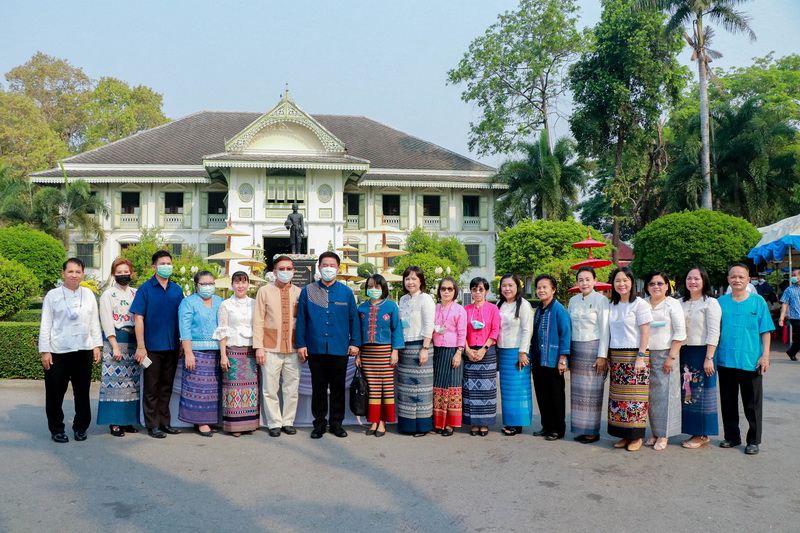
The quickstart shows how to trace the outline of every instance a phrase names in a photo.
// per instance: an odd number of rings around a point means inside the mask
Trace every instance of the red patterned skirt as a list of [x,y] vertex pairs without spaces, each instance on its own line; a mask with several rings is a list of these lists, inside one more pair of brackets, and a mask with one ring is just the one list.
[[392,349],[391,345],[364,344],[361,348],[360,356],[362,371],[369,385],[368,411],[366,416],[368,423],[377,423],[381,421],[391,423],[396,422],[394,380],[394,369],[390,361]]
[[645,369],[640,372],[635,372],[634,367],[638,349],[611,349],[609,354],[610,378],[608,412],[608,433],[616,438],[637,439],[644,437],[648,418],[650,373],[649,364],[649,354],[644,356]]

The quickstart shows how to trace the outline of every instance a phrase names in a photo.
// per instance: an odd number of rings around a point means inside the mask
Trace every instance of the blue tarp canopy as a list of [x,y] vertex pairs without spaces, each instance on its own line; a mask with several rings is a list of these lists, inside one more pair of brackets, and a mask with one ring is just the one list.
[[762,235],[762,239],[759,242],[748,254],[755,264],[771,261],[778,262],[782,262],[790,248],[800,251],[800,214],[780,221],[774,224],[758,229]]

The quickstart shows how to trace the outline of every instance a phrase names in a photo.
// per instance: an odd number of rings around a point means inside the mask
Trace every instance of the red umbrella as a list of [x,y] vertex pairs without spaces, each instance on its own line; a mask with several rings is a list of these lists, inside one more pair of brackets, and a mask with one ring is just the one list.
[[[600,292],[611,290],[612,286],[610,284],[602,282],[597,282],[595,286],[595,291]],[[576,286],[575,286],[566,291],[569,293],[579,293],[580,289]]]
[[604,247],[608,244],[594,240],[590,238],[579,242],[572,245],[572,247],[581,248],[585,248]]
[[586,260],[575,264],[570,267],[570,269],[577,270],[583,266],[590,266],[594,268],[600,268],[612,264],[612,260],[590,258]]

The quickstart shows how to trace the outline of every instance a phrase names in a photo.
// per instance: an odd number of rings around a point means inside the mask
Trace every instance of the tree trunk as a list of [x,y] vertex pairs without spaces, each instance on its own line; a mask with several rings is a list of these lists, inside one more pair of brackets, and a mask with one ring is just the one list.
[[700,106],[701,144],[702,144],[701,157],[701,172],[704,184],[704,187],[701,198],[701,207],[704,209],[712,210],[711,178],[710,159],[710,146],[709,123],[710,117],[707,82],[707,75],[705,59],[704,51],[700,50],[697,56],[699,80]]
[[[612,252],[612,260],[615,266],[619,266],[620,223],[619,224],[620,212],[619,202],[615,200],[612,210],[612,218],[613,222],[612,231],[612,244],[615,248]],[[617,142],[615,156],[614,179],[617,184],[622,172],[622,159],[624,144],[624,134],[621,127],[618,127]]]

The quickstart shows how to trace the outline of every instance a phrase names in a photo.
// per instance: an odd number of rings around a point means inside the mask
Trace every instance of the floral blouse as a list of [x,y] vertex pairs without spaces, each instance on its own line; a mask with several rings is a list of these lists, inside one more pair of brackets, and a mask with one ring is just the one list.
[[129,286],[124,288],[115,283],[101,295],[99,311],[101,324],[104,335],[107,337],[116,335],[115,330],[125,327],[130,327],[134,326],[134,321],[133,314],[130,313],[130,308],[135,296],[137,290]]

